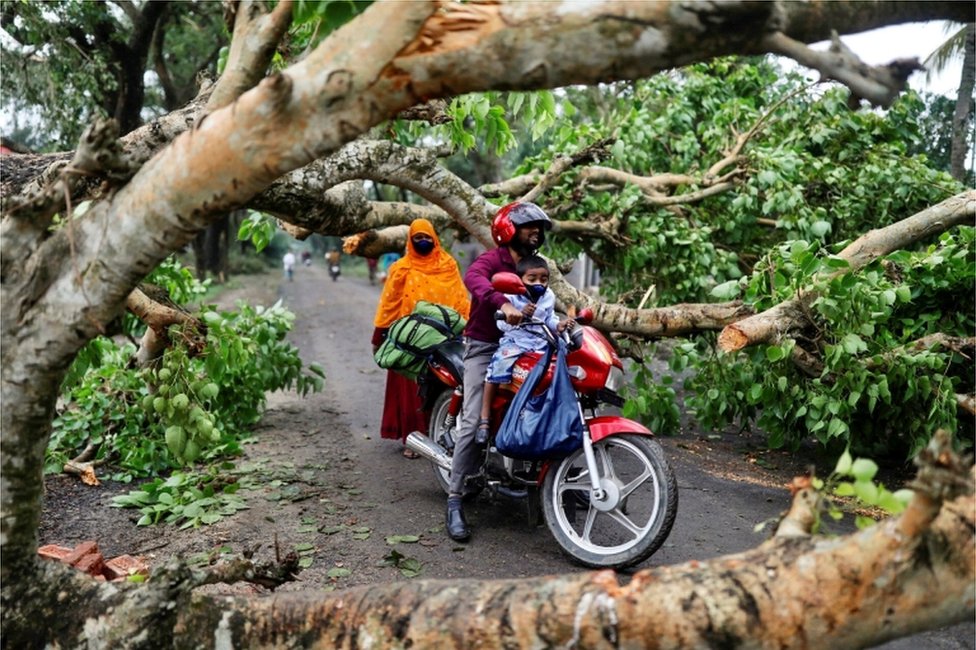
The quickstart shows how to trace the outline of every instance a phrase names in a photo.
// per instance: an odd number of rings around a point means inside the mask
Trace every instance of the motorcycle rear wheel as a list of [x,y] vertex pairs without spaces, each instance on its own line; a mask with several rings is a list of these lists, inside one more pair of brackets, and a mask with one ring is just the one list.
[[[431,411],[429,437],[446,449],[448,456],[453,456],[453,451],[457,438],[457,427],[460,422],[460,416],[453,426],[447,426],[448,411],[452,396],[452,390],[444,390],[434,401]],[[450,482],[451,472],[432,462],[432,469],[438,484],[446,494],[450,494]],[[477,497],[484,490],[484,483],[477,481],[469,481],[465,487],[463,497],[465,501],[469,501]]]
[[583,450],[579,450],[551,467],[545,477],[542,492],[543,513],[548,527],[562,550],[580,564],[595,568],[626,568],[643,562],[658,549],[670,533],[676,515],[678,496],[676,479],[660,445],[652,438],[636,434],[621,434],[605,438],[594,444],[600,483],[607,495],[603,502],[594,502],[591,497],[590,479]]
[[[452,390],[444,390],[435,400],[432,407],[429,432],[430,438],[446,449],[449,455],[452,455],[457,433],[457,422],[449,427],[447,423],[448,411],[452,395]],[[450,471],[442,469],[438,464],[431,462],[432,467],[436,480],[446,495],[450,493]]]

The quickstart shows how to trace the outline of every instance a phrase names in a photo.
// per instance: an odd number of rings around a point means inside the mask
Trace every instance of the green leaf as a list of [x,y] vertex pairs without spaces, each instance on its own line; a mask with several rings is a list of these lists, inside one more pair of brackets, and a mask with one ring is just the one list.
[[893,493],[894,498],[895,498],[903,504],[903,506],[907,506],[914,496],[914,491],[910,489],[900,489]]
[[765,351],[766,357],[769,361],[774,362],[779,361],[785,358],[785,352],[781,347],[777,346],[768,346]]
[[714,287],[711,291],[711,295],[721,300],[731,300],[737,297],[740,293],[740,286],[738,280],[730,280]]
[[832,438],[840,436],[848,430],[846,423],[841,419],[834,417],[829,422],[827,434],[829,438]]
[[776,172],[769,170],[764,170],[758,174],[757,179],[760,184],[767,187],[774,185],[779,178],[778,174]]
[[844,481],[843,483],[838,483],[834,490],[834,494],[840,497],[850,497],[854,496],[854,484],[848,481]]
[[906,505],[892,493],[885,490],[881,490],[877,502],[878,507],[883,509],[890,514],[898,514],[904,510]]
[[851,469],[851,474],[859,481],[871,481],[878,471],[878,467],[873,460],[859,458],[853,462]]
[[853,463],[852,456],[847,448],[839,457],[833,473],[843,476],[849,474]]
[[812,234],[817,237],[820,238],[824,237],[831,229],[831,225],[829,222],[822,220],[818,220],[812,224],[810,229]]
[[338,533],[345,529],[345,525],[334,525],[336,526],[331,526],[320,528],[319,532],[326,535],[332,535]]
[[854,482],[853,486],[855,494],[860,500],[869,505],[876,505],[878,500],[879,492],[876,484],[869,480],[858,480]]
[[869,517],[858,515],[855,519],[855,523],[858,529],[862,530],[870,527],[876,524],[875,520]]
[[398,567],[403,575],[408,578],[418,576],[422,570],[422,566],[420,562],[413,558],[407,558],[401,561],[400,560]]
[[867,350],[867,347],[863,340],[857,335],[852,333],[849,333],[843,337],[841,344],[844,350],[850,355],[854,355],[861,351]]

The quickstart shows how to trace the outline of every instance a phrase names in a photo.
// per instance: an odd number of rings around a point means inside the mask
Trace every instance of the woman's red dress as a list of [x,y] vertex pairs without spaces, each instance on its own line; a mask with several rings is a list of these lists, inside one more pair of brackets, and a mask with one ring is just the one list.
[[393,371],[387,371],[385,398],[381,426],[381,437],[385,439],[396,439],[405,441],[407,435],[412,431],[428,432],[428,414],[421,410],[422,403],[418,395],[418,387],[417,383]]

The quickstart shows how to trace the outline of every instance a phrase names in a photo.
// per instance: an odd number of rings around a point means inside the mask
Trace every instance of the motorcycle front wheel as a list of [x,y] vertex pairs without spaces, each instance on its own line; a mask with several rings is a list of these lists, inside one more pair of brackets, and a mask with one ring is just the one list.
[[658,549],[670,533],[676,515],[678,496],[676,479],[660,445],[652,438],[636,434],[621,434],[604,438],[593,445],[599,474],[598,481],[605,494],[599,502],[591,497],[591,483],[583,448],[552,466],[546,474],[542,491],[543,513],[549,529],[564,552],[581,564],[595,568],[626,568],[644,561]]

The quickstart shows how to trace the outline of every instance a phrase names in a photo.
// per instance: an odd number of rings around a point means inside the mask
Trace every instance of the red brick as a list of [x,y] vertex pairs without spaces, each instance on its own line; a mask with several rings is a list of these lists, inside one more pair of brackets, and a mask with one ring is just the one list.
[[99,553],[90,553],[80,558],[73,566],[77,569],[92,576],[97,576],[103,573],[104,565],[104,557]]
[[108,580],[122,580],[133,574],[140,574],[148,577],[148,568],[144,561],[140,558],[136,558],[129,555],[122,555],[111,559],[106,562],[103,573]]
[[89,540],[76,545],[70,554],[62,558],[62,562],[74,566],[76,566],[80,559],[87,555],[100,553],[99,551],[97,543]]
[[49,559],[60,561],[65,557],[72,552],[72,548],[63,547],[53,544],[43,546],[38,549],[38,554],[42,557]]

